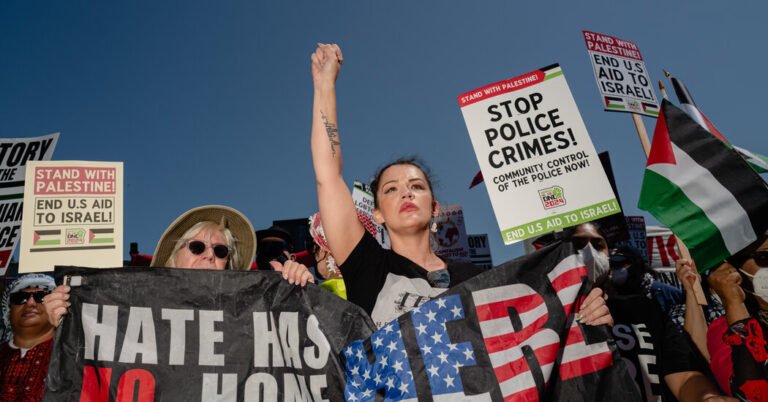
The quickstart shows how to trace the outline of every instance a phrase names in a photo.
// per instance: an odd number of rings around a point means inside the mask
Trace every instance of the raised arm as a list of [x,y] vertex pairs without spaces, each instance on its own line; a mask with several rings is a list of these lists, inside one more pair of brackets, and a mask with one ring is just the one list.
[[364,228],[358,219],[351,193],[342,176],[342,162],[341,149],[337,119],[335,85],[343,60],[340,48],[334,44],[319,44],[311,57],[314,88],[313,115],[312,119],[311,144],[313,163],[317,182],[318,204],[329,246],[338,264],[342,265],[364,234]]

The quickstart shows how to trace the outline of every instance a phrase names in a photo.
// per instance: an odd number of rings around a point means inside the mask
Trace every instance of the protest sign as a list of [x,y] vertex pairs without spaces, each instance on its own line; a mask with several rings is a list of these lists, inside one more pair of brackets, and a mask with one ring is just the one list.
[[96,267],[121,266],[123,249],[123,162],[50,161],[44,162],[29,162],[26,174],[23,221],[20,258],[20,272],[31,272],[52,271],[55,265],[74,265]]
[[374,203],[372,192],[370,186],[359,181],[354,181],[354,185],[352,193],[353,201],[357,210],[359,220],[364,225],[366,230],[373,235],[382,247],[389,249],[390,245],[389,237],[385,228],[377,223],[373,217]]
[[452,261],[457,261],[470,262],[470,253],[464,221],[463,208],[459,205],[450,205],[448,206],[440,206],[439,215],[432,221],[435,223],[437,231],[434,235],[437,247],[435,253],[439,256]]
[[57,277],[70,276],[70,308],[55,336],[44,401],[337,401],[344,400],[344,368],[338,356],[342,348],[353,340],[369,336],[375,327],[362,309],[311,283],[304,288],[288,284],[279,273],[151,268],[88,269],[78,268],[57,268]]
[[487,234],[470,234],[468,237],[468,243],[470,250],[470,256],[472,264],[488,269],[492,268],[493,266],[489,242]]
[[625,216],[625,219],[629,235],[628,239],[619,243],[619,245],[626,245],[634,248],[640,251],[645,260],[648,261],[648,246],[645,222],[644,217],[640,216]]
[[584,30],[583,34],[590,58],[598,87],[603,98],[605,110],[643,114],[648,116],[657,117],[659,112],[658,102],[648,73],[639,49],[635,43],[627,41],[611,36]]
[[508,244],[620,212],[620,207],[609,184],[559,65],[555,64],[518,77],[494,83],[459,96],[458,99],[489,194],[504,243]]
[[48,135],[31,138],[0,139],[0,277],[5,274],[16,246],[20,239],[24,196],[24,184],[27,161],[50,160],[58,141],[59,133],[54,133]]
[[581,256],[574,251],[571,243],[562,243],[497,267],[462,283],[383,326],[368,338],[355,341],[344,350],[343,356],[347,372],[346,395],[348,401],[428,401],[598,401],[641,401],[637,387],[627,373],[618,351],[609,347],[611,340],[607,326],[593,327],[576,323],[574,317],[590,287],[586,281],[588,270]]

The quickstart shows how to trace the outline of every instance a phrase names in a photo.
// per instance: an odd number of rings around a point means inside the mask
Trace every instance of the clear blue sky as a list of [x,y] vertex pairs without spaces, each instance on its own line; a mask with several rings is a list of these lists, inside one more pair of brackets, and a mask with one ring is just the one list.
[[[645,162],[629,114],[604,112],[581,34],[583,29],[612,35],[638,43],[653,80],[663,79],[662,67],[684,80],[700,107],[734,144],[768,154],[764,121],[768,83],[759,72],[765,67],[768,5],[764,2],[650,2],[376,1],[151,1],[111,2],[5,0],[0,3],[0,137],[28,137],[58,131],[62,133],[53,159],[121,161],[125,163],[125,245],[137,240],[142,252],[151,253],[161,233],[174,218],[191,207],[213,203],[230,205],[246,213],[257,228],[269,226],[272,220],[306,217],[317,209],[309,144],[312,92],[309,57],[317,41],[340,43],[346,59],[338,85],[339,115],[347,180],[368,180],[378,166],[402,154],[418,154],[429,163],[440,181],[437,195],[443,204],[463,204],[469,233],[489,233],[494,260],[497,264],[523,253],[521,245],[503,247],[485,186],[466,190],[478,167],[456,99],[458,94],[556,62],[560,63],[597,150],[611,153],[622,201],[627,214],[640,214],[636,206]],[[651,133],[656,120],[644,119]]]

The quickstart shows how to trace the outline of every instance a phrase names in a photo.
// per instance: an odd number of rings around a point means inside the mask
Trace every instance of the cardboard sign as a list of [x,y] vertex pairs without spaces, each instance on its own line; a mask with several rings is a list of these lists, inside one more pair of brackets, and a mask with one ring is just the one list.
[[470,262],[470,250],[464,222],[463,208],[459,205],[451,205],[447,206],[440,206],[439,216],[434,219],[437,231],[434,236],[437,248],[435,251],[437,255],[448,260]]
[[5,274],[16,246],[20,239],[24,194],[24,183],[27,161],[50,160],[58,141],[59,133],[54,133],[48,135],[31,138],[0,139],[0,277]]
[[113,267],[122,265],[123,243],[123,163],[118,162],[48,161],[46,162],[29,162],[26,176],[20,262],[20,273],[52,271],[55,265],[74,265],[94,267]]
[[604,108],[608,111],[631,112],[654,117],[658,117],[659,109],[657,99],[648,73],[639,49],[635,43],[623,40],[618,38],[589,31],[582,31],[593,68],[597,84],[604,102]]
[[369,186],[359,181],[354,181],[354,185],[352,193],[353,201],[358,212],[358,217],[361,222],[369,233],[373,234],[382,247],[388,249],[391,247],[389,237],[385,227],[376,223],[373,214],[373,210],[375,209],[373,196]]
[[468,237],[468,244],[470,248],[470,256],[472,264],[489,269],[493,267],[493,266],[488,236],[487,234],[470,234]]
[[479,162],[504,243],[508,244],[620,212],[620,207],[608,181],[559,65],[555,64],[517,77],[491,84],[457,97]]

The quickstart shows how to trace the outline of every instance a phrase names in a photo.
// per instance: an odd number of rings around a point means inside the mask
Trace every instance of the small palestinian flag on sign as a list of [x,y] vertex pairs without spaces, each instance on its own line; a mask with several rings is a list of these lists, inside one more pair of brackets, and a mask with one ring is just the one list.
[[89,244],[110,244],[114,243],[114,229],[89,229]]
[[564,75],[563,74],[562,70],[559,64],[555,63],[555,64],[550,65],[540,69],[540,70],[544,75],[544,81],[560,76]]
[[57,245],[61,244],[61,230],[39,230],[35,231],[34,230],[33,243],[34,246],[42,246]]
[[642,104],[643,112],[650,115],[658,116],[659,110],[658,106],[655,104],[643,102]]
[[754,242],[768,227],[768,188],[760,176],[731,148],[711,134],[679,108],[664,99],[655,130],[651,149],[646,168],[638,207],[649,212],[674,232],[688,247],[700,272],[716,266],[724,260]]
[[621,98],[611,97],[605,96],[604,98],[607,110],[608,109],[624,110],[625,108],[624,102]]

